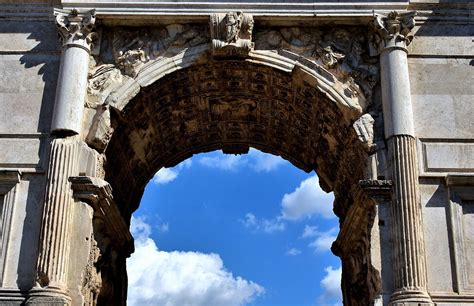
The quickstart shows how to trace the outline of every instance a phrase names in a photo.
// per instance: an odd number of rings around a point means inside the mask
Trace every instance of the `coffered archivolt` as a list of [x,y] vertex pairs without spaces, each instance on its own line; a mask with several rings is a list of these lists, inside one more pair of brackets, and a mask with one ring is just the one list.
[[[98,29],[100,39],[92,49],[86,103],[85,137],[88,144],[106,155],[106,178],[132,212],[137,203],[145,184],[159,168],[172,166],[199,152],[221,149],[228,153],[245,153],[249,146],[284,157],[305,171],[317,170],[327,191],[335,190],[341,194],[356,183],[337,178],[352,171],[350,180],[362,179],[363,161],[372,146],[374,120],[369,113],[373,90],[378,78],[378,60],[369,56],[368,39],[368,27],[331,26],[315,27],[267,27],[254,22],[252,16],[237,12],[211,15],[209,24],[176,24],[148,27],[103,27]],[[127,190],[132,185],[137,194],[121,194],[120,190]],[[339,205],[340,211],[344,210],[348,203]]]
[[345,121],[349,123],[355,121],[366,112],[372,98],[372,90],[378,78],[378,59],[369,56],[368,27],[267,27],[255,25],[251,15],[239,13],[212,14],[209,24],[174,24],[158,27],[115,27],[99,29],[100,37],[92,51],[86,106],[90,109],[96,109],[95,122],[86,122],[89,143],[100,150],[104,149],[107,143],[108,129],[99,127],[105,124],[96,121],[108,121],[108,107],[122,111],[133,97],[143,88],[178,70],[195,65],[207,64],[228,59],[234,59],[265,66],[290,74],[294,82],[300,84],[309,84],[320,91],[339,108]]

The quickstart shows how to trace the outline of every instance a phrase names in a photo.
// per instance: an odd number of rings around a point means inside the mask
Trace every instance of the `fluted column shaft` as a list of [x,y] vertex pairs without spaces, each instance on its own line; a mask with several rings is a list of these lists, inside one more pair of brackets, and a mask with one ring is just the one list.
[[391,207],[392,223],[392,234],[394,242],[393,250],[394,280],[395,291],[392,295],[392,305],[408,305],[421,302],[431,302],[427,294],[426,265],[421,204],[419,200],[417,163],[416,158],[416,141],[411,135],[395,135],[388,140],[389,157],[394,190]]
[[406,47],[411,41],[410,32],[414,26],[414,12],[402,13],[393,12],[387,16],[376,15],[374,21],[377,45],[380,56],[382,95],[385,135],[388,145],[390,172],[390,178],[393,182],[393,191],[391,207],[392,225],[391,231],[394,244],[392,253],[394,282],[394,292],[392,293],[390,305],[417,305],[433,305],[427,291],[427,278],[422,215],[422,209],[419,196],[417,156],[407,58],[407,51]]
[[71,206],[73,202],[72,191],[68,178],[77,174],[77,150],[76,141],[72,141],[67,139],[54,139],[51,145],[50,154],[50,160],[48,172],[48,181],[46,189],[42,226],[40,240],[40,251],[38,261],[37,281],[43,287],[56,288],[62,290],[66,289],[67,281],[67,273],[69,257],[69,243],[70,231],[68,227],[71,217]]

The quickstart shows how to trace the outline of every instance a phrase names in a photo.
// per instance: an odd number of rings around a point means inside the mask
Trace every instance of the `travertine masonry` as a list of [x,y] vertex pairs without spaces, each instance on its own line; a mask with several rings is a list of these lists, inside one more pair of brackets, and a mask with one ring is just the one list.
[[474,247],[472,243],[474,188],[474,140],[472,71],[474,30],[471,3],[450,1],[334,2],[297,1],[293,3],[264,0],[258,2],[156,1],[12,1],[0,0],[0,222],[0,305],[124,305],[126,301],[126,259],[134,249],[128,228],[131,214],[138,206],[145,186],[157,170],[177,164],[194,154],[220,149],[229,154],[246,154],[251,147],[283,157],[304,171],[316,171],[322,188],[335,194],[334,211],[340,220],[340,232],[331,249],[342,260],[344,305],[445,306],[474,304]]

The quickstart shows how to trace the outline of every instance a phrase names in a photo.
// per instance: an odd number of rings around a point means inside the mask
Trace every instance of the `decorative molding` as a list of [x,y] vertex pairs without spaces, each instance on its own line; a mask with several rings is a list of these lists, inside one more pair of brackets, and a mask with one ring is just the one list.
[[400,12],[394,11],[385,16],[385,15],[374,13],[374,17],[372,26],[373,28],[371,43],[372,47],[372,55],[376,55],[387,49],[396,48],[407,50],[405,49],[411,42],[413,38],[412,30],[415,25],[415,18],[416,12]]
[[250,51],[254,48],[254,44],[252,41],[252,34],[254,25],[253,16],[251,15],[240,12],[230,12],[223,14],[212,14],[210,17],[210,30],[212,42],[212,46],[211,49],[214,56],[247,56]]
[[79,11],[76,9],[66,10],[58,9],[54,9],[54,14],[56,18],[56,23],[63,46],[72,46],[72,45],[83,48],[90,52],[91,45],[94,38],[94,32],[93,32],[96,19],[95,9]]
[[[6,134],[0,135],[0,147],[2,147],[2,154],[0,154],[0,170],[18,170],[24,173],[42,173],[46,171],[49,145],[49,134],[43,133],[37,133],[35,134]],[[18,153],[19,150],[23,151],[20,159]]]
[[15,204],[17,184],[20,182],[21,172],[14,170],[9,171],[7,170],[0,170],[0,217],[1,221],[0,226],[0,288],[4,285],[3,281],[5,277],[5,272],[7,261],[8,250],[10,239],[10,235],[12,223],[13,208]]
[[62,4],[65,9],[79,8],[84,9],[96,8],[98,17],[105,20],[113,20],[118,22],[126,16],[128,21],[133,18],[152,21],[150,17],[159,15],[162,20],[168,16],[179,17],[187,19],[196,19],[196,16],[207,16],[214,13],[225,13],[231,11],[241,11],[256,16],[276,18],[282,17],[286,20],[292,18],[301,20],[302,17],[323,18],[329,17],[342,18],[351,22],[358,22],[363,23],[359,18],[365,18],[365,23],[372,16],[373,10],[385,12],[396,10],[406,10],[408,6],[408,1],[376,2],[348,1],[335,3],[331,2],[323,2],[319,3],[314,1],[284,2],[263,0],[258,2],[218,1],[179,1],[158,2],[150,0],[140,1],[117,0],[113,1],[90,0],[86,2],[77,0],[63,0]]
[[94,218],[102,219],[102,222],[106,224],[105,230],[110,240],[114,242],[116,251],[123,253],[127,257],[134,251],[133,242],[133,238],[130,233],[127,225],[122,217],[118,208],[113,198],[112,189],[109,183],[101,179],[87,176],[75,176],[68,179],[72,184],[71,186],[74,191],[74,199],[88,203],[94,210]]
[[446,185],[449,186],[474,186],[474,173],[473,175],[455,174],[449,174],[445,176]]
[[367,194],[378,202],[390,201],[393,187],[393,182],[390,180],[360,180],[359,185]]
[[435,139],[419,138],[417,140],[419,159],[420,176],[427,177],[444,177],[449,174],[459,173],[461,175],[474,175],[474,159],[470,157],[474,155],[474,141],[471,139]]
[[14,288],[0,288],[0,305],[24,305],[23,303],[25,300],[25,292],[21,291],[20,289]]

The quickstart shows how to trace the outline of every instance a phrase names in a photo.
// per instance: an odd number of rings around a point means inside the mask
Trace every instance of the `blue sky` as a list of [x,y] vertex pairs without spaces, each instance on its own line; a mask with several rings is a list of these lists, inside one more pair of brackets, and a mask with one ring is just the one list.
[[333,195],[324,193],[319,187],[317,176],[313,173],[305,173],[279,157],[251,149],[247,155],[225,155],[220,151],[196,155],[173,168],[160,170],[148,184],[139,209],[133,214],[131,230],[135,238],[136,251],[127,262],[129,278],[129,293],[128,301],[130,305],[203,306],[231,306],[235,305],[272,306],[340,305],[340,261],[328,250],[338,231],[338,222],[332,211]]

